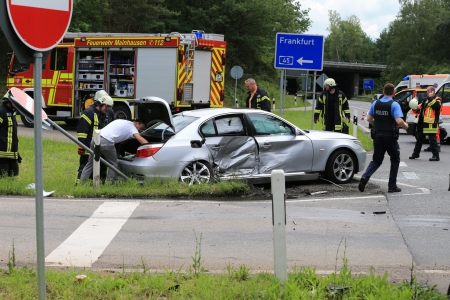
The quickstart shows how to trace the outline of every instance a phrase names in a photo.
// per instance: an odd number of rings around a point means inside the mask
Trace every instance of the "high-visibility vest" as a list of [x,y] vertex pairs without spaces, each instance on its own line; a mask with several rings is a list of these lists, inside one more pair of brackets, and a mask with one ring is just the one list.
[[431,134],[435,133],[435,135],[438,131],[439,125],[439,120],[437,120],[437,116],[435,111],[431,106],[435,104],[436,102],[440,102],[442,100],[438,96],[427,104],[425,108],[424,115],[423,134]]

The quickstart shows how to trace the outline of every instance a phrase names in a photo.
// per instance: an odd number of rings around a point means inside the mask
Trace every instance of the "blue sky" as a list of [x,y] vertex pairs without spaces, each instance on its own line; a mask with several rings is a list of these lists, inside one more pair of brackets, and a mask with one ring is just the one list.
[[352,15],[356,15],[359,19],[361,24],[361,28],[365,31],[367,35],[374,39],[378,38],[382,30],[388,27],[388,24],[394,20],[400,9],[400,6],[398,0],[323,0],[300,0],[302,10],[304,9],[310,8],[309,17],[312,21],[310,28],[305,34],[315,34],[327,36],[330,33],[326,30],[329,26],[328,15],[328,10],[335,10],[340,16],[342,20],[345,20]]

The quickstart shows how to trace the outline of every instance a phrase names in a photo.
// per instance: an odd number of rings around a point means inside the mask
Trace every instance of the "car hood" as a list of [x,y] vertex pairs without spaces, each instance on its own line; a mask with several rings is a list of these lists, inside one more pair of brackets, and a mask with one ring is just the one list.
[[144,97],[139,99],[131,100],[130,99],[129,104],[137,107],[138,113],[138,117],[146,122],[146,123],[153,120],[160,120],[169,125],[175,132],[175,127],[173,123],[172,115],[171,110],[167,102],[163,99],[158,97],[151,96],[149,97]]
[[356,139],[356,138],[350,135],[337,132],[324,131],[314,130],[309,130],[308,136],[320,139]]

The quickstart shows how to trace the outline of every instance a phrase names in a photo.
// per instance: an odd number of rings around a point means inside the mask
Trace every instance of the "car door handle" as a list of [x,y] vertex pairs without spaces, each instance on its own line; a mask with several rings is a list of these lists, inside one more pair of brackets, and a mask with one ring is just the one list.
[[215,145],[210,148],[213,150],[220,150],[222,147],[222,145]]

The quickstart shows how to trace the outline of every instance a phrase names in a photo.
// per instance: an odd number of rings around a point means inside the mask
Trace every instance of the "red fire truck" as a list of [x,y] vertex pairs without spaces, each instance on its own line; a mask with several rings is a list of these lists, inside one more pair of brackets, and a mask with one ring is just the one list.
[[[116,118],[132,119],[132,111],[126,100],[150,96],[156,96],[166,100],[173,111],[178,111],[209,107],[223,107],[224,95],[224,77],[226,54],[226,44],[223,35],[203,33],[201,30],[186,34],[175,33],[165,34],[80,33],[67,33],[62,42],[53,49],[47,60],[43,63],[42,78],[42,107],[53,121],[64,121],[69,124],[76,124],[81,112],[93,103],[93,96],[97,90],[106,90],[114,100],[114,110]],[[10,59],[9,72],[7,80],[7,88],[17,87],[23,90],[36,100],[40,98],[34,94],[33,64],[21,64],[13,54]],[[29,127],[34,126],[27,118],[22,117],[24,124]]]

